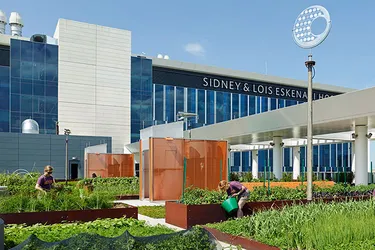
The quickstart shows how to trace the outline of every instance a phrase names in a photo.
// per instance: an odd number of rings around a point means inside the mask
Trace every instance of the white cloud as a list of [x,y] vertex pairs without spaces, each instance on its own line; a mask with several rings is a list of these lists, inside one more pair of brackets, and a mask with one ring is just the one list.
[[186,52],[187,52],[195,56],[204,56],[205,52],[205,50],[201,44],[197,43],[188,43],[184,48]]

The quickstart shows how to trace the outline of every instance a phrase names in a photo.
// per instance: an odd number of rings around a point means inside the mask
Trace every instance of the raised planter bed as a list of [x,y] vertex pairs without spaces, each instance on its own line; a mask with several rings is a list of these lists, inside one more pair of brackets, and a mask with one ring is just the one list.
[[220,241],[225,242],[234,246],[239,246],[239,245],[243,248],[249,250],[278,250],[279,248],[272,246],[267,245],[250,239],[238,236],[231,235],[212,228],[206,227],[204,225],[203,229],[204,228],[212,234],[216,239]]
[[39,223],[46,224],[52,224],[64,222],[69,221],[69,222],[78,221],[84,222],[93,221],[99,218],[120,218],[124,217],[138,219],[138,208],[136,207],[129,206],[125,208],[96,209],[88,210],[81,210],[59,211],[37,212],[12,213],[0,214],[0,218],[4,220],[5,224],[25,224],[30,225]]
[[223,221],[227,220],[227,216],[225,212],[220,205],[216,204],[192,205],[187,205],[171,201],[167,201],[165,204],[166,214],[166,223],[167,223],[186,229],[190,229],[192,226]]
[[[186,229],[188,229],[196,225],[203,225],[209,223],[214,223],[224,221],[228,219],[228,216],[220,204],[187,205],[171,201],[165,202],[166,214],[166,222],[173,225]],[[249,202],[245,204],[243,211],[245,216],[251,215],[255,212],[265,210],[274,209],[278,209],[295,204],[298,205],[309,203],[306,199],[301,200],[281,200],[269,201]],[[333,198],[315,199],[311,202],[317,201],[330,202],[334,201],[339,202],[346,201],[347,199],[356,200],[362,200],[369,199],[373,196],[359,196],[357,197],[339,197]]]

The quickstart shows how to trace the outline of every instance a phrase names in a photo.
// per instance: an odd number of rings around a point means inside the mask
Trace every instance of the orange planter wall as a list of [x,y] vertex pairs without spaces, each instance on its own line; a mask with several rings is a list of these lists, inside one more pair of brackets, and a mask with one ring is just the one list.
[[[292,188],[296,188],[301,185],[301,182],[270,182],[270,187],[279,187]],[[330,187],[334,186],[334,182],[332,181],[314,181],[313,184],[320,187]],[[250,190],[253,190],[255,186],[256,187],[262,186],[265,184],[262,182],[244,182],[243,185]],[[302,183],[305,185],[307,185],[306,181]],[[266,185],[268,188],[268,184],[266,181]]]

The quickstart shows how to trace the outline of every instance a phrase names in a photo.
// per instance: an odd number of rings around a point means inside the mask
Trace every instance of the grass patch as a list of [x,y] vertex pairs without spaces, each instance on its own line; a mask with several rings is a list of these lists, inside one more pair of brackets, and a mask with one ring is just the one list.
[[165,218],[165,206],[142,206],[138,207],[138,213],[152,218]]

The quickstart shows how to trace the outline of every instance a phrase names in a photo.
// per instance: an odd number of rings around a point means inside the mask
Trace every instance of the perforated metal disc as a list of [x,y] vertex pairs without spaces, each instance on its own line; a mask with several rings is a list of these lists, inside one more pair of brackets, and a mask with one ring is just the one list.
[[[300,13],[295,22],[293,28],[293,37],[296,44],[301,47],[307,49],[315,47],[322,43],[325,40],[329,33],[331,28],[331,21],[329,13],[324,7],[318,5],[314,5],[307,8]],[[324,31],[320,34],[314,34],[312,29],[312,25],[314,21],[319,18],[323,18],[326,22],[326,26]]]

